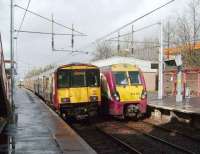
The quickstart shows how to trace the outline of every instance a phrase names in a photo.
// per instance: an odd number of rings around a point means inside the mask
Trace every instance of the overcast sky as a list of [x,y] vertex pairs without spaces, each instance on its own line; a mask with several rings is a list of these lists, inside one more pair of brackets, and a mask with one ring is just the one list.
[[[54,19],[61,23],[70,27],[73,23],[76,29],[88,35],[87,37],[75,37],[75,48],[80,48],[83,50],[89,50],[90,46],[90,42],[92,42],[98,38],[112,31],[151,10],[167,2],[169,0],[32,0],[30,4],[29,9],[51,19],[51,14],[54,13]],[[19,64],[19,72],[21,75],[28,69],[52,63],[58,63],[59,61],[63,63],[76,62],[87,62],[91,59],[91,55],[81,54],[72,54],[64,52],[52,52],[51,47],[51,37],[52,36],[20,33],[18,38],[17,49],[15,52],[15,56]],[[162,20],[164,20],[169,16],[174,16],[178,13],[181,13],[188,0],[176,0],[175,2],[138,22],[133,26],[137,28]],[[10,15],[9,8],[10,4],[9,0],[0,0],[0,31],[2,35],[5,55],[8,60],[9,56],[9,49],[10,45],[9,38]],[[47,32],[51,32],[51,23],[28,13],[27,14],[21,30],[26,30]],[[70,49],[70,37],[57,36],[55,39],[55,46],[59,49]],[[18,30],[24,11],[18,8],[15,8],[15,21],[14,26]],[[55,32],[64,33],[70,33],[70,31],[64,28],[55,25]],[[15,4],[25,7],[27,6],[28,0],[15,0]]]

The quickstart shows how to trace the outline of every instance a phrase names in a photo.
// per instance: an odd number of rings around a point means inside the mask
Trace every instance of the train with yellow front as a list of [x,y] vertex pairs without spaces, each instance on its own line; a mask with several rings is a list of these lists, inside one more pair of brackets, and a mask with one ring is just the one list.
[[24,81],[24,86],[31,90],[43,99],[47,104],[53,108],[58,112],[64,117],[70,117],[83,118],[97,115],[98,105],[100,104],[101,100],[100,77],[100,72],[99,68],[93,65],[88,64],[76,63],[72,64],[62,65],[57,68],[41,74],[37,76],[34,76],[30,78],[26,78]]
[[136,117],[138,118],[142,116],[146,113],[147,107],[147,95],[145,81],[142,72],[136,65],[126,64],[114,64],[109,66],[105,66],[101,68],[101,86],[102,96],[101,113],[119,117],[124,118]]

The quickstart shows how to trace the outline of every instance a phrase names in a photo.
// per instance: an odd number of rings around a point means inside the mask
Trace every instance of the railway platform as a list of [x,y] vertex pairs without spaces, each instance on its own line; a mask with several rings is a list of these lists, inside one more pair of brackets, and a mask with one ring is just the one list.
[[22,154],[20,153],[29,154],[57,154],[61,153],[74,154],[92,154],[96,153],[74,130],[53,111],[47,106],[36,96],[29,91],[24,89],[17,88],[14,99],[16,108],[14,115],[0,135],[0,153],[9,153]]
[[170,118],[174,118],[174,117],[183,121],[185,121],[189,123],[194,124],[195,127],[200,128],[200,97],[193,97],[187,100],[188,99],[183,99],[183,101],[181,102],[176,102],[176,98],[171,96],[172,97],[168,97],[161,100],[155,99],[150,99],[148,100],[148,104],[149,112],[151,112],[151,116],[158,118],[166,117]]
[[162,109],[175,111],[180,112],[191,114],[199,114],[200,116],[200,97],[189,98],[191,99],[187,102],[187,100],[185,99],[181,102],[176,102],[175,97],[168,97],[162,100],[150,100],[148,103],[149,106],[156,108],[160,108]]

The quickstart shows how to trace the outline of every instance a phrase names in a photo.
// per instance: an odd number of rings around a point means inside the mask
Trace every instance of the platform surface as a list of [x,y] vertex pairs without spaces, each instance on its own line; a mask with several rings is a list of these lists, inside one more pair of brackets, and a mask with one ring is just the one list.
[[62,153],[73,154],[81,154],[96,153],[89,145],[68,126],[60,117],[51,110],[36,96],[29,91],[22,89],[16,89],[14,100],[15,100],[16,110],[12,121],[7,125],[5,129],[0,136],[0,153],[31,154],[58,154]]
[[200,97],[198,97],[190,98],[189,101],[185,99],[181,102],[176,102],[176,98],[171,96],[171,97],[164,98],[163,100],[153,99],[149,99],[148,102],[148,106],[156,108],[160,108],[162,109],[176,111],[189,114],[199,114],[200,116]]

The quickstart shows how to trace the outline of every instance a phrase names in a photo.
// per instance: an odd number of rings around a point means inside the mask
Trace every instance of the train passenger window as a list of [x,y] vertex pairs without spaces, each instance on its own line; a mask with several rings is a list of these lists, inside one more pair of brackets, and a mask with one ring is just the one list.
[[71,87],[85,87],[86,85],[86,74],[85,76],[86,72],[85,71],[75,70],[73,70],[71,76]]
[[131,84],[141,84],[141,82],[139,72],[135,71],[130,71],[128,72]]
[[58,88],[66,88],[70,86],[70,72],[67,70],[60,70],[58,73]]
[[87,76],[86,74],[87,86],[90,87],[95,87],[99,86],[99,82],[100,78],[99,74],[99,70],[87,70],[87,74],[86,72]]
[[128,81],[126,72],[114,72],[113,75],[114,73],[115,80],[117,85],[128,85]]

